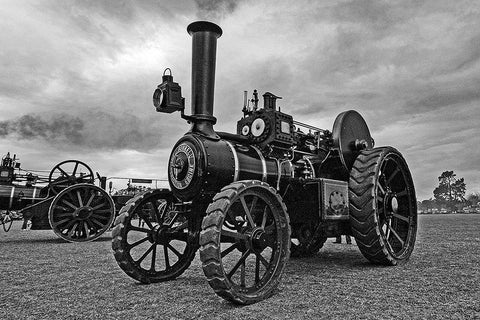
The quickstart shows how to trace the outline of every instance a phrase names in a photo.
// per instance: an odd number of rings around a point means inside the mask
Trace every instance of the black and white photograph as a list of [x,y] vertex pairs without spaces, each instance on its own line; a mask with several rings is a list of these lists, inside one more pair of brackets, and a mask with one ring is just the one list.
[[0,289],[0,318],[5,320],[84,319],[480,319],[480,2],[473,0],[297,0],[0,0]]

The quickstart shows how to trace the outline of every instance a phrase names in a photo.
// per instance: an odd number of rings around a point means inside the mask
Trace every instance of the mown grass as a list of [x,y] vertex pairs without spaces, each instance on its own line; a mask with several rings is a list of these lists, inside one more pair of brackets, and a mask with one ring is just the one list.
[[369,264],[354,245],[334,244],[330,238],[324,248],[312,258],[290,260],[281,285],[274,296],[257,304],[241,307],[233,305],[216,296],[206,282],[197,256],[189,269],[176,280],[165,283],[142,285],[125,275],[117,265],[112,254],[109,233],[92,243],[67,243],[56,237],[52,231],[20,231],[21,222],[17,220],[9,233],[0,232],[0,286],[1,290],[0,319],[415,319],[480,319],[480,215],[429,215],[419,217],[419,229],[416,246],[410,261],[404,265],[396,267],[380,267]]

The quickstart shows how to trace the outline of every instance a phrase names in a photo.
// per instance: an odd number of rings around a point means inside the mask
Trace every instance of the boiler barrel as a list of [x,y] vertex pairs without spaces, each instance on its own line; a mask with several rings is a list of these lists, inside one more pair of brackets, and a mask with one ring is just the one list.
[[274,187],[278,187],[281,178],[291,177],[292,173],[289,165],[285,166],[276,159],[265,157],[259,149],[255,146],[246,145],[233,141],[222,139],[215,141],[196,134],[188,134],[178,141],[169,160],[169,180],[171,188],[176,196],[185,201],[190,201],[197,195],[205,193],[215,194],[223,187],[235,181],[248,180],[257,180],[265,182]]
[[29,187],[18,185],[0,185],[0,210],[19,210],[28,205],[34,203],[34,198],[38,197],[40,192],[40,188],[34,187]]

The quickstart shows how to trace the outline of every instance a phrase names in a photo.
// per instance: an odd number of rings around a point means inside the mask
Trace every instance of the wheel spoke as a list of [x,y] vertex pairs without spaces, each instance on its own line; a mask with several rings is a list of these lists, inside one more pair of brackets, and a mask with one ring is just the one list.
[[[156,222],[160,224],[163,220],[163,216],[160,213],[158,209],[158,207],[154,201],[150,201],[149,203],[154,213],[154,217]],[[166,211],[165,209],[164,214]]]
[[384,187],[382,186],[380,181],[378,181],[378,187],[383,195],[387,194],[386,193]]
[[101,222],[97,219],[92,216],[89,218],[91,218],[90,221],[99,226],[102,228],[104,227],[104,223]]
[[74,168],[73,173],[72,171],[72,176],[75,176],[76,172],[78,168],[79,162],[76,162]]
[[386,220],[385,223],[385,229],[384,234],[385,232],[385,237],[387,241],[387,243],[390,236],[391,226],[391,222],[390,220]]
[[109,213],[113,211],[110,209],[103,209],[101,210],[96,210],[95,213]]
[[237,249],[237,243],[233,243],[232,245],[223,251],[222,250],[221,255],[222,259],[224,257],[236,249]]
[[68,206],[75,210],[79,208],[78,207],[74,205],[67,200],[66,199],[62,199],[62,202],[66,204]]
[[397,213],[393,213],[393,217],[394,217],[401,220],[406,222],[409,223],[409,221],[410,221],[408,217],[405,217]]
[[89,234],[89,232],[88,227],[86,222],[84,220],[83,224],[83,228],[85,237],[88,238]]
[[243,240],[245,240],[245,242],[248,238],[249,237],[244,234],[239,233],[223,229],[221,229],[221,235],[222,235],[226,237]]
[[61,173],[67,178],[71,176],[70,175],[60,167],[58,167],[58,170],[62,172]]
[[254,209],[258,200],[258,197],[256,196],[254,196],[252,200],[251,206],[250,207],[250,211],[248,212],[253,213],[254,211]]
[[92,210],[96,210],[108,204],[106,202],[102,202],[102,203],[94,207],[92,207]]
[[268,264],[269,264],[267,260],[260,254],[262,253],[255,253],[257,257],[263,265],[267,268],[268,268]]
[[242,205],[248,220],[251,226],[254,227],[256,226],[253,220],[250,212],[246,203],[244,196],[241,196],[240,199]]
[[267,219],[267,209],[269,208],[266,204],[263,211],[262,223],[261,224],[261,228],[265,228],[266,223]]
[[181,257],[181,253],[176,250],[170,243],[167,243],[166,246],[180,258]]
[[247,286],[246,285],[245,277],[246,275],[245,266],[246,260],[243,260],[240,270],[241,270],[240,275],[240,285],[243,287]]
[[70,230],[68,232],[68,237],[71,238],[72,238],[75,231],[78,225],[78,223],[74,223]]
[[256,258],[255,273],[255,283],[258,283],[260,280],[260,259],[257,254]]
[[130,249],[143,243],[148,240],[148,237],[145,237],[133,243],[128,245],[128,249]]
[[136,262],[140,264],[153,249],[153,248],[155,245],[156,244],[152,244],[145,252]]
[[166,269],[169,269],[170,267],[168,252],[168,247],[165,243],[164,248],[164,254]]
[[65,218],[67,219],[63,219],[59,221],[54,223],[54,225],[55,227],[65,223],[66,222],[71,220],[71,218]]
[[390,229],[392,233],[401,244],[402,246],[403,247],[405,243],[403,239],[401,239],[401,238],[393,228],[390,228]]
[[400,172],[400,168],[398,167],[396,167],[394,171],[394,173],[393,171],[388,179],[387,178],[386,185],[390,185],[390,183],[396,175]]
[[148,218],[142,217],[141,217],[139,213],[139,219],[143,220],[147,225],[150,229],[154,229],[154,227],[150,220]]
[[90,206],[90,205],[93,200],[95,196],[95,193],[92,193],[85,206]]
[[232,269],[228,274],[227,276],[230,280],[235,273],[238,269],[243,263],[250,254],[251,252],[249,248],[247,251],[246,250],[240,259],[239,259]]
[[150,270],[153,271],[155,270],[155,266],[156,254],[156,250],[157,246],[155,244],[153,247],[152,253],[152,257]]
[[408,193],[409,192],[405,189],[400,192],[396,193],[397,198],[398,197],[401,197],[407,195]]
[[151,230],[145,228],[137,227],[132,225],[130,228],[130,231],[136,231],[140,232],[149,233]]
[[83,202],[82,198],[80,194],[80,190],[77,190],[76,192],[78,201],[79,203],[79,207],[83,207]]

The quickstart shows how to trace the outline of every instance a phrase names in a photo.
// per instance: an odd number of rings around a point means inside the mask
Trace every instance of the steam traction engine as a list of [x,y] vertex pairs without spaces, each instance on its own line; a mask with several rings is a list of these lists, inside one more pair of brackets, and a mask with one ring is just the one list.
[[364,119],[354,110],[341,113],[335,120],[332,132],[294,121],[292,116],[282,112],[276,106],[277,96],[265,92],[263,109],[258,107],[258,93],[254,92],[253,105],[245,104],[242,117],[237,124],[237,134],[217,132],[213,129],[216,119],[213,115],[213,108],[216,41],[223,31],[213,23],[201,21],[190,24],[187,29],[193,38],[192,97],[192,115],[185,115],[180,86],[174,82],[170,71],[164,73],[162,82],[154,93],[156,111],[168,113],[180,111],[182,117],[192,124],[191,129],[175,144],[169,160],[168,173],[171,190],[156,190],[139,195],[124,206],[115,222],[112,247],[119,266],[131,277],[145,283],[175,279],[189,266],[198,247],[204,272],[210,285],[218,295],[233,302],[243,304],[253,303],[268,297],[278,285],[289,256],[308,256],[317,253],[327,238],[345,234],[353,235],[362,254],[375,264],[394,265],[406,261],[411,255],[416,237],[417,215],[414,185],[407,165],[401,154],[392,147],[375,147]]
[[15,155],[11,158],[9,152],[2,160],[0,167],[0,209],[6,212],[15,211],[22,212],[24,219],[31,220],[31,230],[43,230],[52,229],[57,236],[69,242],[82,242],[94,240],[110,228],[114,218],[115,210],[113,200],[104,189],[94,185],[94,175],[89,166],[79,160],[68,160],[58,163],[50,172],[48,176],[37,175],[34,170],[23,170]]

